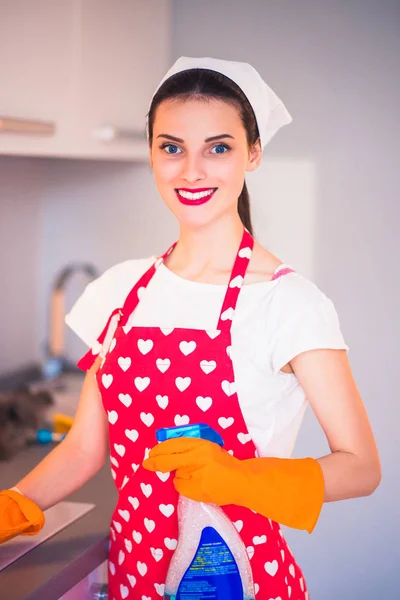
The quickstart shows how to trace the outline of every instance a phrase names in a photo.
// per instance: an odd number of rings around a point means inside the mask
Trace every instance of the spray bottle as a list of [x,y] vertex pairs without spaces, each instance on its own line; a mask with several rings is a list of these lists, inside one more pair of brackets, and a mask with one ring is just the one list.
[[[214,504],[198,502],[180,495],[178,502],[178,514],[179,536],[177,547],[172,557],[166,579],[164,600],[219,600],[254,600],[255,595],[251,568],[246,549],[238,531],[222,509]],[[155,432],[158,441],[179,437],[191,437],[209,440],[222,446],[224,442],[220,435],[205,423],[159,429]]]

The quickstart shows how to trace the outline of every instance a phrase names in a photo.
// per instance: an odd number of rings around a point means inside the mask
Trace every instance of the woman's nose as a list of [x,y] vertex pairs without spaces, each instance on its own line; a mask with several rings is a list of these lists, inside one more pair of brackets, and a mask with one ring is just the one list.
[[205,179],[206,175],[202,158],[197,155],[193,154],[194,155],[187,155],[184,160],[182,172],[182,178],[188,181],[195,181],[201,179]]

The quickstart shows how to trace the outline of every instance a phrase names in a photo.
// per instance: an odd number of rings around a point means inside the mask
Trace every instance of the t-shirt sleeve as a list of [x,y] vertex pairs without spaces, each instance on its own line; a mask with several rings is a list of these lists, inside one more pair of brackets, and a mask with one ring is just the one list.
[[282,323],[276,330],[272,344],[271,359],[272,368],[276,373],[296,356],[303,352],[318,349],[343,349],[348,352],[349,348],[344,339],[341,329],[338,314],[332,301],[314,286],[314,291],[309,302],[303,303],[298,307],[294,306],[287,318],[282,319]]
[[154,261],[154,257],[143,259],[134,259],[122,262],[109,268],[99,277],[87,284],[82,294],[65,317],[65,322],[91,349],[95,344],[97,339],[102,332],[112,312],[116,309],[121,307],[133,286]]
[[113,286],[113,274],[111,270],[108,270],[99,277],[88,284],[65,318],[66,323],[89,347],[93,346],[104,328],[111,313],[116,307],[117,298]]

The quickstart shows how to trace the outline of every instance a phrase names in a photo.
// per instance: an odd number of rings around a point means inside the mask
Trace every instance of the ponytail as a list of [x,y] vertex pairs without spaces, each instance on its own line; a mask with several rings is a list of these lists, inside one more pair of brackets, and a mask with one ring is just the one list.
[[244,226],[250,233],[253,237],[253,229],[251,221],[250,208],[250,200],[249,193],[247,187],[246,182],[244,182],[243,188],[238,200],[238,212],[241,220]]

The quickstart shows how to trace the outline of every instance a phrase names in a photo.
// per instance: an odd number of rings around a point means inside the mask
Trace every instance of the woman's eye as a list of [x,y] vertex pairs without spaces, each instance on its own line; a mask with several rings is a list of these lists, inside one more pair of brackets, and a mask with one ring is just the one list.
[[[213,147],[213,149],[216,148],[222,148],[226,150],[230,150],[230,148],[227,144],[221,143]],[[219,151],[215,153],[218,154],[224,154],[227,152],[221,152]]]
[[[179,147],[173,144],[163,144],[165,145],[161,146],[161,149],[164,149],[168,147],[177,148]],[[175,150],[174,152],[167,152],[167,154],[176,154]]]
[[[161,146],[162,151],[164,149],[171,148],[174,150],[170,151],[165,152],[168,154],[177,154],[179,153],[175,150],[180,148],[178,146],[174,144],[169,143]],[[216,145],[211,149],[219,148],[220,150],[214,153],[219,154],[224,154],[227,152],[221,151],[221,148],[222,149],[228,151],[231,149],[227,144],[221,143]]]

